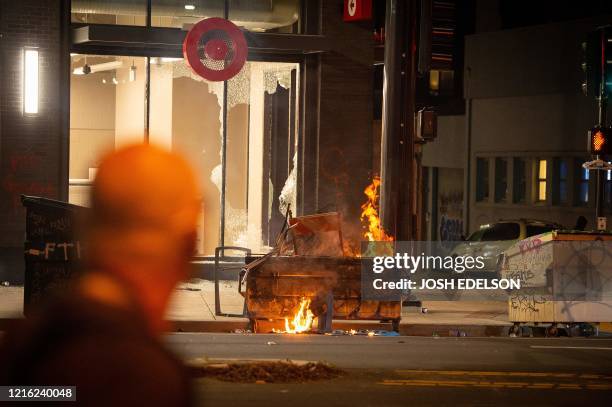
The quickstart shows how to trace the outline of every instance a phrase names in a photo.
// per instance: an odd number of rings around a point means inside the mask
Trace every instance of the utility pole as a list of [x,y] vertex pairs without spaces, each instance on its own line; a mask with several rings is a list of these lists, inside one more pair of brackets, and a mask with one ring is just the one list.
[[[606,80],[606,71],[607,65],[606,56],[607,41],[605,28],[599,31],[599,42],[601,53],[601,74],[599,88],[599,93],[597,98],[598,112],[598,128],[606,128],[606,111],[607,103]],[[607,229],[607,219],[605,215],[605,185],[606,181],[605,172],[601,170],[596,170],[596,220],[597,230],[604,231]],[[604,159],[604,157],[597,155],[595,159]]]
[[414,238],[414,222],[413,218],[414,206],[414,195],[417,191],[413,182],[415,97],[416,0],[386,0],[384,76],[383,94],[380,209],[382,225],[385,231],[399,240],[410,240]]
[[583,65],[586,76],[583,88],[587,96],[594,96],[597,103],[597,123],[589,132],[589,147],[593,160],[583,165],[584,169],[595,170],[596,180],[595,206],[596,228],[599,232],[607,230],[607,220],[605,212],[606,171],[610,170],[612,166],[606,162],[606,156],[612,152],[610,144],[610,129],[606,127],[606,116],[608,85],[610,85],[610,72],[608,68],[608,60],[610,56],[609,47],[610,27],[601,27],[589,35],[588,39],[584,46],[586,53]]

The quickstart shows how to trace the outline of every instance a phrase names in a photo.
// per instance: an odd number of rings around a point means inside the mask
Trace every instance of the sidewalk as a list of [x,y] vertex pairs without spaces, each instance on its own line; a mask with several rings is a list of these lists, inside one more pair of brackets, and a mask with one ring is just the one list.
[[[423,302],[423,307],[428,309],[428,313],[421,313],[419,309],[412,307],[404,307],[400,329],[401,334],[420,335],[428,335],[436,334],[443,336],[459,334],[464,331],[467,336],[481,336],[500,335],[511,323],[507,321],[507,303],[503,301],[460,302],[456,301]],[[247,328],[248,319],[242,318],[215,316],[214,309],[214,283],[208,280],[197,279],[180,285],[176,290],[171,302],[167,316],[177,331],[225,332]],[[23,314],[23,287],[0,287],[0,321],[21,318]],[[241,314],[243,306],[243,297],[238,293],[235,281],[222,281],[220,285],[221,307],[222,313]],[[375,321],[334,321],[334,328],[343,329],[389,329],[388,324],[381,324]]]

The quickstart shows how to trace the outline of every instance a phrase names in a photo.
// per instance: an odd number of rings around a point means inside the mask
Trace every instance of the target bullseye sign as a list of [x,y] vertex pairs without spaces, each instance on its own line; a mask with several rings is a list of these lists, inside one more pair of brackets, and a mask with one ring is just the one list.
[[188,64],[195,73],[210,81],[222,81],[227,80],[238,74],[246,61],[248,50],[245,38],[241,30],[230,21],[216,17],[202,20],[194,25],[187,34],[183,43],[183,55]]
[[357,21],[370,20],[372,17],[372,0],[344,0],[344,21]]

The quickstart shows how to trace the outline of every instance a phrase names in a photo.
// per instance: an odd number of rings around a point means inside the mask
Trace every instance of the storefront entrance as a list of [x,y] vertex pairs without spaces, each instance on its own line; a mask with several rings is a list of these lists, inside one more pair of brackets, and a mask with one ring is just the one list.
[[243,246],[258,252],[267,252],[282,224],[284,215],[289,208],[296,213],[298,127],[299,63],[285,62],[248,62],[238,75],[226,82],[208,82],[191,71],[183,59],[158,57],[136,57],[71,54],[70,163],[69,201],[88,206],[88,194],[99,160],[104,153],[127,143],[144,141],[148,132],[148,141],[182,153],[190,162],[199,175],[203,197],[198,233],[197,256],[211,256],[217,246]]

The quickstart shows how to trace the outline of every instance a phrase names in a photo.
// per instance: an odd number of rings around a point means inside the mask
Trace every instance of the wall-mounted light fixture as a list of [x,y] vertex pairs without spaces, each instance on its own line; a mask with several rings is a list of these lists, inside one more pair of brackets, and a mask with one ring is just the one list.
[[23,67],[24,71],[23,84],[23,112],[26,114],[37,114],[39,109],[39,53],[37,49],[29,48],[24,48]]

